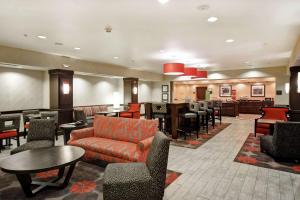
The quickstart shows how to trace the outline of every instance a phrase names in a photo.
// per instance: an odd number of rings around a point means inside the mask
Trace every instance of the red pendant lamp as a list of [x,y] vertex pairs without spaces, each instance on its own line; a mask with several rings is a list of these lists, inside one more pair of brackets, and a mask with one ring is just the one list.
[[208,78],[208,72],[203,70],[204,71],[197,71],[197,76],[193,78],[196,79],[204,79]]
[[183,75],[184,73],[184,64],[180,63],[167,63],[165,64],[164,65],[164,70],[163,70],[165,75]]
[[184,68],[184,75],[182,76],[195,77],[197,76],[197,68],[191,67],[186,67],[188,68]]

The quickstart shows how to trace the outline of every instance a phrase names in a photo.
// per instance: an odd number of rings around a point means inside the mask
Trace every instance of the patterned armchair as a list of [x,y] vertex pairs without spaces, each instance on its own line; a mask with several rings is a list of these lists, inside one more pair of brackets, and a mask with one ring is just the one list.
[[56,111],[49,111],[45,112],[41,112],[41,119],[53,119],[55,123],[55,132],[56,140],[58,140],[58,112]]
[[261,136],[260,139],[261,151],[269,154],[277,159],[289,159],[300,160],[300,122],[276,122],[273,136],[268,135],[266,136]]
[[[288,108],[270,107],[261,108],[263,113],[262,116],[260,119],[264,119],[279,120],[288,121],[287,116],[287,114],[289,110]],[[255,119],[255,128],[254,132],[256,137],[256,133],[267,135],[270,133],[270,124],[260,123],[258,123],[258,119]]]
[[30,119],[28,116],[28,115],[33,114],[39,114],[40,111],[38,110],[27,110],[22,112],[23,117],[24,129],[24,138],[27,134],[27,130],[29,129]]
[[110,164],[106,167],[104,175],[103,194],[104,200],[121,200],[125,199],[146,200],[162,200],[164,195],[164,191],[167,167],[169,150],[170,139],[161,132],[157,132],[155,136],[148,155],[146,163],[113,164]]
[[54,141],[55,131],[55,121],[50,119],[31,119],[27,139],[27,143],[24,144],[16,148],[11,151],[11,154],[15,154],[22,151],[40,148],[53,147],[55,143]]
[[[17,146],[20,146],[19,135],[20,121],[20,117],[22,116],[15,114],[11,115],[1,115],[0,118],[0,135],[1,145],[3,139],[8,139],[10,145],[10,140],[11,138],[15,138],[17,141]],[[1,152],[1,147],[0,150]]]
[[129,107],[127,111],[120,112],[120,115],[118,116],[125,118],[132,118],[139,119],[140,117],[140,104],[136,103],[131,103],[130,102]]

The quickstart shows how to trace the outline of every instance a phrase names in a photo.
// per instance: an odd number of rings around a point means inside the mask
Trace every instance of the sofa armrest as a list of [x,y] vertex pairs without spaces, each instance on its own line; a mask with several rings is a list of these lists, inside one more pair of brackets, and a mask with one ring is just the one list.
[[153,140],[154,138],[154,136],[153,136],[151,137],[150,137],[141,141],[137,144],[137,149],[141,151],[144,151],[150,148]]
[[71,133],[71,138],[68,143],[75,140],[82,139],[80,138],[93,137],[94,135],[94,128],[92,127],[88,127],[90,128],[86,128],[75,130],[74,129]]

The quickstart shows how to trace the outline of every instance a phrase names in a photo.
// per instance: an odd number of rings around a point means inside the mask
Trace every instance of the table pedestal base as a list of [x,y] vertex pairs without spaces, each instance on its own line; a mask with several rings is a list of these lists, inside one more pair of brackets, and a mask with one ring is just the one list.
[[[55,178],[47,182],[33,181],[32,180],[30,174],[16,174],[17,177],[24,192],[26,196],[27,197],[31,197],[33,196],[40,191],[45,188],[63,189],[64,188],[68,185],[69,182],[76,164],[76,163],[70,165],[67,173],[63,182],[61,183],[55,183],[58,181],[63,177],[65,169],[65,167],[59,168],[59,170],[58,177]],[[36,188],[32,190],[32,186],[37,186]]]

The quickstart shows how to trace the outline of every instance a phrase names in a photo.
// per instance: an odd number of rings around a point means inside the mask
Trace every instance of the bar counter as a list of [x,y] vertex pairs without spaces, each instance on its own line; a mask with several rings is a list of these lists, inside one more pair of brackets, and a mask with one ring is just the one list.
[[[170,135],[171,134],[173,139],[177,139],[178,138],[178,134],[177,130],[178,126],[178,115],[180,111],[185,109],[188,108],[188,103],[183,103],[178,102],[174,103],[167,103],[168,114],[169,112],[170,114],[170,119],[171,120],[167,121],[167,126],[170,131]],[[145,103],[145,110],[147,120],[152,118],[152,102],[149,102]]]

